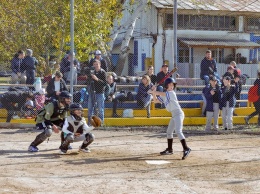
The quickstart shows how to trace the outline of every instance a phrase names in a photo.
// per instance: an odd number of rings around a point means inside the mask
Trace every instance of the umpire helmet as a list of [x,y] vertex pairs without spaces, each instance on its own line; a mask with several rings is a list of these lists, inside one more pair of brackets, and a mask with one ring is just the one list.
[[176,82],[174,78],[170,77],[166,79],[164,83],[164,87],[167,88],[168,88],[168,84],[170,83],[174,83],[172,84],[176,85]]
[[77,103],[72,103],[69,108],[70,112],[70,116],[71,114],[75,119],[80,121],[82,117],[82,116],[83,115],[79,116],[74,113],[75,110],[83,110],[83,108],[81,104]]
[[69,104],[67,104],[65,100],[66,99],[71,99],[72,95],[67,91],[62,91],[58,97],[59,101],[60,102],[66,106],[67,106],[67,109]]

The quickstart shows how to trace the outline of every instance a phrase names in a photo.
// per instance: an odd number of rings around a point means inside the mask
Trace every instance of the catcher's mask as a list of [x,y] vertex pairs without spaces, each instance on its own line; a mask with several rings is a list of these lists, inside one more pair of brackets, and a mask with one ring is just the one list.
[[82,115],[79,115],[75,114],[75,110],[81,110],[82,112],[83,108],[82,105],[78,103],[72,103],[69,108],[70,112],[70,116],[71,114],[76,120],[80,121],[82,119],[83,113],[80,114]]

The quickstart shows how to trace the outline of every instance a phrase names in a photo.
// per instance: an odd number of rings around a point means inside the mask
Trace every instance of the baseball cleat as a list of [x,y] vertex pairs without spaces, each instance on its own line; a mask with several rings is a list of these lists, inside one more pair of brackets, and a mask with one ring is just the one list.
[[169,155],[173,154],[173,150],[171,150],[168,148],[167,148],[163,151],[159,153],[162,155]]
[[182,160],[183,160],[188,156],[191,151],[191,149],[189,148],[183,151],[183,155]]

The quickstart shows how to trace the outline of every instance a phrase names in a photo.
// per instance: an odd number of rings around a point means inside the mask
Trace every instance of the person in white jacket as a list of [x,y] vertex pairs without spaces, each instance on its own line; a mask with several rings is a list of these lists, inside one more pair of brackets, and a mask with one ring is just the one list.
[[82,108],[81,104],[76,103],[72,103],[69,108],[70,112],[70,116],[67,117],[62,128],[62,131],[65,139],[60,147],[60,154],[66,154],[69,147],[70,143],[76,142],[83,141],[82,145],[79,148],[79,152],[81,151],[87,153],[91,150],[87,147],[94,141],[95,137],[90,131],[94,129],[96,125],[94,125],[90,127],[88,126],[85,119],[82,115],[83,108]]

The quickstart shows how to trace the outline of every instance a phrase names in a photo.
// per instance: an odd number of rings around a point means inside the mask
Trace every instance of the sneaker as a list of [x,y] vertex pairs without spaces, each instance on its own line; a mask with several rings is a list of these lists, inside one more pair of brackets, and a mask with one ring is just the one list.
[[173,150],[171,150],[167,148],[163,151],[159,153],[162,155],[169,155],[173,154]]
[[35,146],[31,146],[33,145],[29,146],[28,151],[31,152],[38,152],[40,150]]
[[183,151],[183,155],[182,160],[183,160],[188,156],[191,151],[191,149],[189,148]]
[[19,119],[21,118],[17,115],[15,115],[11,118],[15,119]]
[[90,153],[91,152],[90,149],[86,147],[87,148],[81,148],[81,145],[79,148],[79,152],[81,152],[81,151],[86,153]]
[[248,117],[244,117],[244,118],[246,125],[249,125],[249,118]]
[[67,153],[67,151],[65,150],[60,149],[59,152],[59,154],[63,155]]

